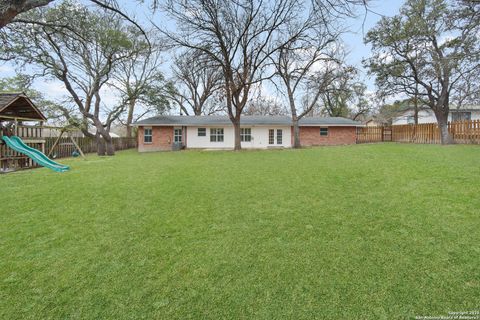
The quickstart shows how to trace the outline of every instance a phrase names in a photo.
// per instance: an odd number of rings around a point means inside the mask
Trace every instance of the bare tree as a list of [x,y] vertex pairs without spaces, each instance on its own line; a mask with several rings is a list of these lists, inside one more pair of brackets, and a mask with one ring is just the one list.
[[291,41],[305,30],[306,25],[298,25],[297,32],[285,37],[285,28],[296,16],[303,15],[305,5],[303,1],[297,0],[262,1],[250,0],[223,1],[207,0],[187,0],[183,1],[167,0],[164,9],[177,23],[177,32],[166,32],[167,35],[176,45],[201,52],[210,60],[213,65],[217,65],[222,71],[226,110],[234,128],[235,136],[235,150],[241,149],[240,136],[240,118],[250,96],[252,86],[266,78],[265,73],[266,63],[271,55]]
[[[15,55],[15,61],[21,65],[29,65],[35,67],[39,76],[55,79],[62,82],[66,89],[75,108],[62,107],[62,111],[69,120],[77,118],[77,114],[72,114],[73,109],[79,113],[81,120],[80,127],[86,136],[94,136],[98,142],[98,155],[114,155],[114,148],[109,131],[112,123],[118,118],[125,108],[123,104],[116,106],[108,107],[103,103],[101,91],[109,81],[114,70],[122,60],[130,57],[132,45],[122,21],[109,12],[99,11],[94,13],[77,3],[74,7],[69,1],[54,8],[38,10],[34,12],[30,11],[29,16],[40,22],[36,27],[23,23],[7,25],[2,32],[2,36],[8,40],[3,43],[9,44],[0,49],[0,56],[6,56]],[[96,131],[95,136],[89,130],[90,125],[94,127]],[[59,25],[66,25],[70,28],[56,27]]]
[[220,102],[217,94],[223,86],[221,70],[216,66],[211,64],[208,59],[202,58],[202,52],[194,51],[188,51],[183,53],[174,59],[173,74],[173,81],[175,88],[172,98],[180,107],[183,113],[189,115],[193,110],[193,114],[198,116],[204,114],[209,115],[223,110],[223,106]]
[[[276,78],[280,79],[284,90],[280,89],[284,94],[287,99],[292,119],[294,131],[294,147],[297,148],[301,147],[299,133],[299,121],[313,110],[318,104],[322,95],[333,80],[340,63],[338,57],[340,50],[338,43],[340,33],[328,24],[332,21],[325,15],[315,18],[304,30],[302,34],[297,36],[275,53],[271,59],[276,70]],[[317,8],[313,7],[312,17],[316,17],[315,10]],[[292,24],[291,29],[295,29],[298,22]]]
[[284,115],[289,115],[289,112],[282,102],[275,98],[266,96],[259,92],[258,94],[248,101],[246,108],[245,106],[244,114],[247,115],[275,116]]

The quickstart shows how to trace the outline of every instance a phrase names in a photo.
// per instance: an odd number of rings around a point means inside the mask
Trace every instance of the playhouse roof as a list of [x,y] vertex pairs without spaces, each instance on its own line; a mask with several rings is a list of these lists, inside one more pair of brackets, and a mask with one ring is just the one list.
[[24,93],[0,93],[0,120],[4,120],[6,119],[11,120],[15,119],[27,121],[46,121],[47,119],[41,112],[33,103]]

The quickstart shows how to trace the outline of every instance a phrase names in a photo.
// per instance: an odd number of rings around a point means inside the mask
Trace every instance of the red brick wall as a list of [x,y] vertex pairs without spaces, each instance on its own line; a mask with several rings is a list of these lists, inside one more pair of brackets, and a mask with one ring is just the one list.
[[328,127],[328,136],[320,136],[320,127],[306,127],[302,126],[300,129],[300,141],[302,146],[330,145],[335,145],[356,144],[356,127]]
[[152,143],[144,143],[144,127],[138,127],[138,151],[140,152],[157,151],[161,151],[172,150],[173,136],[173,126],[163,127],[158,127],[152,126]]

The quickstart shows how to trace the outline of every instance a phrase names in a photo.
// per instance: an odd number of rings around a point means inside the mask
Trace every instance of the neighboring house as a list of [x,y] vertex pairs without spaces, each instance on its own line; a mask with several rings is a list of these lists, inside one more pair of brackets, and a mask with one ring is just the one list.
[[[451,108],[448,119],[448,121],[480,120],[480,105],[466,105],[459,109]],[[414,113],[414,108],[408,108],[400,113],[396,116],[392,118],[392,124],[396,125],[415,124]],[[437,121],[434,112],[430,108],[426,107],[420,107],[418,114],[418,124],[427,123],[436,123]]]
[[[117,134],[111,131],[110,130],[109,134],[111,138],[118,138],[121,136]],[[88,132],[94,135],[97,133],[94,131],[90,131]]]
[[[134,124],[138,129],[138,148],[139,152],[171,150],[175,146],[181,146],[190,149],[234,149],[234,128],[228,116],[159,116],[140,121]],[[241,116],[241,141],[242,148],[254,148],[258,149],[273,148],[290,148],[293,144],[293,130],[291,117],[286,116]],[[302,146],[356,144],[356,128],[362,123],[343,118],[335,117],[329,118],[307,117],[300,120],[300,138]]]
[[389,123],[380,120],[376,118],[370,117],[372,118],[369,118],[364,122],[365,126],[369,127],[374,126],[383,126],[388,124]]
[[[57,137],[60,135],[61,131],[61,127],[56,128],[56,129],[47,127],[43,129],[44,135],[44,137]],[[83,133],[80,129],[76,130],[73,130],[69,131],[69,136],[77,138],[82,138],[86,136]],[[121,136],[112,132],[110,132],[110,136],[113,138],[117,138]],[[95,131],[88,131],[92,134],[95,135]]]

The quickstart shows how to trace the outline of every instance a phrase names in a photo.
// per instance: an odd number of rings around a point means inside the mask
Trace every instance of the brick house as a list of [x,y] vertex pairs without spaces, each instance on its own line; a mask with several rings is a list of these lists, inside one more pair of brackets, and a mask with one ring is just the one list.
[[[138,128],[138,151],[142,152],[171,150],[175,148],[202,149],[234,149],[234,128],[228,116],[156,116],[138,122],[132,125]],[[293,129],[291,117],[286,116],[241,116],[241,140],[242,148],[250,149],[283,148],[290,148],[293,144]],[[344,118],[336,117],[307,117],[300,120],[300,139],[302,146],[335,145],[356,144],[356,129],[361,123]]]

